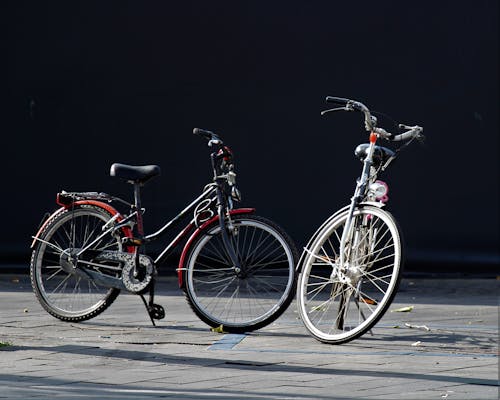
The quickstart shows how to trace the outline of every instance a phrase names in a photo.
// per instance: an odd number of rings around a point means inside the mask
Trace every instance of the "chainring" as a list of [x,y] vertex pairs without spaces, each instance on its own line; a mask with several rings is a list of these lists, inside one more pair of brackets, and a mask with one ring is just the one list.
[[99,260],[103,260],[119,262],[123,264],[122,273],[122,280],[123,284],[127,290],[133,293],[138,293],[146,289],[151,282],[155,273],[155,267],[152,259],[146,255],[139,255],[139,266],[135,267],[136,259],[136,254],[114,251],[102,251],[98,257]]

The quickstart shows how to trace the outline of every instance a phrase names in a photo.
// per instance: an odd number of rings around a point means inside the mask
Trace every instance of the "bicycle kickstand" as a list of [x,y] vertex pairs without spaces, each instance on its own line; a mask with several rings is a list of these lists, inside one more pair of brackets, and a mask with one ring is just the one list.
[[149,316],[153,325],[156,326],[155,319],[159,320],[165,318],[165,312],[164,308],[160,305],[154,303],[155,279],[153,278],[150,284],[149,293],[149,302],[146,301],[143,294],[139,294],[145,306]]

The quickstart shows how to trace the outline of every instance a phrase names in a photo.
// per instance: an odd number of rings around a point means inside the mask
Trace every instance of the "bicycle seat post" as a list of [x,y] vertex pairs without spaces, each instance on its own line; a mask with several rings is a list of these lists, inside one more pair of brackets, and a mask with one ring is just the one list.
[[135,182],[133,183],[134,187],[134,206],[136,210],[137,216],[137,228],[138,238],[143,240],[144,234],[143,222],[142,211],[141,201],[140,188],[140,184],[139,182]]

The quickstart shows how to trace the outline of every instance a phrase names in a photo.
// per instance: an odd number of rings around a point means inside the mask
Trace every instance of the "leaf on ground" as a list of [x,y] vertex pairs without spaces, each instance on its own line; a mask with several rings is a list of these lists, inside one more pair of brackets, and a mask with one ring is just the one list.
[[406,306],[408,307],[404,307],[397,309],[391,310],[391,312],[411,312],[414,308],[414,306]]
[[228,333],[224,331],[223,326],[222,324],[217,327],[213,328],[211,328],[211,331],[217,333]]

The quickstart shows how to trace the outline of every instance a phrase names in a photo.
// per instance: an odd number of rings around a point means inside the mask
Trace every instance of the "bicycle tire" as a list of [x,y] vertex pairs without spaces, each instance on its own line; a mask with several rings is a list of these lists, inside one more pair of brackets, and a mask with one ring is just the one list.
[[403,260],[403,243],[400,229],[395,219],[389,212],[373,206],[364,206],[354,211],[352,246],[350,248],[350,255],[346,260],[349,266],[349,270],[342,270],[338,264],[340,244],[343,230],[349,211],[342,212],[322,229],[307,250],[301,273],[298,279],[297,302],[299,314],[306,328],[313,337],[322,342],[332,344],[346,343],[361,336],[372,328],[383,316],[392,302],[400,283]]
[[[71,248],[80,248],[102,233],[102,226],[111,218],[111,214],[103,208],[93,205],[76,205],[54,215],[41,232],[32,253],[30,267],[31,283],[35,294],[42,307],[51,315],[61,320],[75,322],[91,319],[104,311],[110,306],[120,293],[119,289],[100,286],[94,281],[89,278],[83,278],[80,274],[67,272],[61,265],[61,254]],[[91,250],[122,250],[121,238],[108,235],[93,246]],[[99,267],[93,267],[96,271]]]
[[295,295],[296,283],[296,272],[295,265],[298,253],[293,241],[278,225],[267,219],[253,215],[233,216],[232,220],[236,234],[230,235],[233,246],[241,264],[243,274],[236,274],[223,245],[221,230],[218,222],[207,228],[190,249],[184,274],[186,284],[185,291],[187,300],[191,308],[200,319],[212,327],[222,327],[222,331],[236,333],[249,332],[264,327],[277,319],[288,307]]

